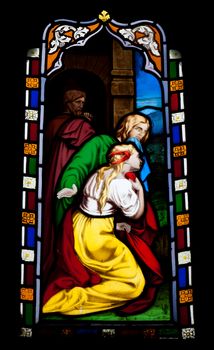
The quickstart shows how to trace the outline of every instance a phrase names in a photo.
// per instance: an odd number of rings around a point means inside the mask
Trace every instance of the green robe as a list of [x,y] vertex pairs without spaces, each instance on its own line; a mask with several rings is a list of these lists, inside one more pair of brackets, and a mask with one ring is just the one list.
[[[75,153],[75,154],[65,168],[57,184],[56,189],[56,193],[64,188],[71,188],[74,183],[77,187],[78,191],[82,188],[89,174],[93,172],[101,165],[107,163],[107,154],[109,150],[114,144],[119,143],[116,139],[110,136],[106,135],[100,135],[94,137],[85,143],[79,151]],[[75,196],[69,198],[65,198],[57,199],[56,197],[55,210],[56,225],[58,229],[58,227],[62,220],[66,211],[74,202]]]

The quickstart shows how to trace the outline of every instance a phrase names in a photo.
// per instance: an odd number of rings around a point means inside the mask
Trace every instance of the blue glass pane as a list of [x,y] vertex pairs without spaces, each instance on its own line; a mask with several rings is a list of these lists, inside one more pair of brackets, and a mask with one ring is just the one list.
[[172,129],[173,143],[176,144],[180,143],[180,127],[178,126],[174,126]]
[[186,269],[184,266],[183,268],[179,268],[178,271],[178,277],[179,287],[186,287],[187,281]]
[[32,92],[31,90],[31,107],[33,108],[37,108],[38,106],[38,102],[39,94],[37,90],[33,90]]
[[28,227],[27,230],[27,246],[30,247],[34,247],[35,245],[35,228],[33,227]]

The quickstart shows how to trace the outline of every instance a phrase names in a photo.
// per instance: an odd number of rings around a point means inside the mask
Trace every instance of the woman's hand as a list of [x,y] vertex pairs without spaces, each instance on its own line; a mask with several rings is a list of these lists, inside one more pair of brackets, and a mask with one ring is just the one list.
[[65,198],[63,197],[69,198],[73,196],[77,193],[78,190],[75,184],[74,185],[73,183],[72,188],[64,188],[57,193],[57,197],[58,199]]
[[129,181],[131,182],[133,190],[136,190],[134,191],[139,192],[142,188],[142,187],[141,183],[137,177],[136,176],[135,181],[133,181],[130,179]]

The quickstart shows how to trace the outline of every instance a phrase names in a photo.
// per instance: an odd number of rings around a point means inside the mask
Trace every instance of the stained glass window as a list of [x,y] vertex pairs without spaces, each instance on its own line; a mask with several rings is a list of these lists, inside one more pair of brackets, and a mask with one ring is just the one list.
[[[167,339],[190,340],[196,338],[194,310],[194,287],[192,259],[192,235],[189,199],[188,135],[186,125],[189,117],[185,109],[185,78],[182,53],[167,46],[167,38],[161,25],[146,19],[121,24],[103,9],[93,20],[78,22],[74,19],[58,19],[48,24],[44,29],[40,47],[28,49],[26,60],[25,113],[23,117],[23,132],[22,195],[20,227],[20,247],[19,318],[19,336],[24,338],[55,337],[69,337],[87,335],[101,338],[139,335],[146,339]],[[48,244],[51,253],[51,248],[44,233],[48,224],[45,212],[45,195],[47,188],[46,174],[47,149],[48,143],[46,133],[50,121],[60,113],[60,100],[68,77],[81,83],[87,91],[87,109],[93,116],[96,133],[113,135],[122,117],[133,111],[147,117],[151,124],[151,133],[146,145],[146,153],[149,160],[150,173],[148,190],[144,184],[158,223],[158,233],[153,242],[141,241],[144,251],[149,262],[144,263],[148,280],[153,267],[153,258],[159,260],[164,280],[155,290],[155,296],[144,310],[122,315],[112,308],[102,311],[73,316],[58,311],[47,313],[43,312],[43,285],[45,278],[43,271],[44,257],[44,246]],[[77,146],[76,152],[86,145],[87,142]],[[62,169],[64,170],[72,158],[68,158]],[[55,206],[55,198],[51,205]]]

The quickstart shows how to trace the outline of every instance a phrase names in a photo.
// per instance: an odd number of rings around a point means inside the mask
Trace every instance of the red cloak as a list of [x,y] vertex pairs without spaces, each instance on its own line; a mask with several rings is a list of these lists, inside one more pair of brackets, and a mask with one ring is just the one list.
[[[63,122],[58,131],[54,133],[55,134],[51,149],[51,153],[45,166],[45,181],[44,206],[43,232],[42,253],[43,281],[46,283],[50,270],[56,258],[56,238],[54,230],[54,219],[53,215],[54,211],[53,205],[54,201],[56,183],[64,167],[73,155],[83,144],[87,140],[92,137],[96,132],[88,120],[82,117],[76,117],[70,116],[64,122],[64,116],[63,115],[62,118],[57,118],[60,124],[61,119]],[[48,141],[53,134],[53,129],[49,128],[46,135]],[[54,123],[54,129],[56,126]]]

